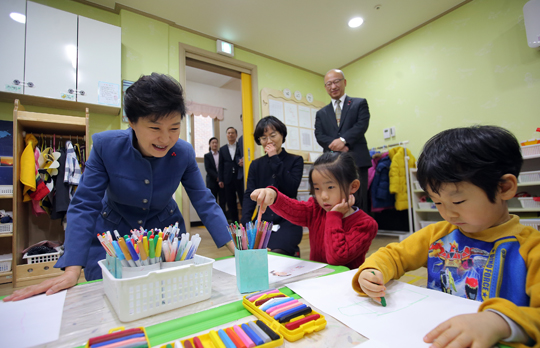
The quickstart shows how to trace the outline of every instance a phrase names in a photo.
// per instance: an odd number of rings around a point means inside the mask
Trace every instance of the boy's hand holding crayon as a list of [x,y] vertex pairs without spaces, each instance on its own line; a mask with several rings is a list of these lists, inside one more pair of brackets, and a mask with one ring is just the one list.
[[383,304],[384,297],[386,294],[386,290],[382,273],[378,270],[374,269],[365,269],[359,274],[358,281],[360,286],[363,292],[375,301],[381,304],[381,305],[386,306],[386,300]]
[[262,189],[257,189],[252,192],[250,196],[250,197],[254,202],[255,200],[259,206],[260,204],[260,210],[263,214],[266,210],[266,208],[274,203],[277,196],[277,192],[275,190],[268,188],[264,188]]

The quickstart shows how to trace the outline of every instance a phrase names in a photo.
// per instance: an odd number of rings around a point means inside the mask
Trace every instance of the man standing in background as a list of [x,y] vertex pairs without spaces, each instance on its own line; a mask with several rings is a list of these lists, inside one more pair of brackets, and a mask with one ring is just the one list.
[[219,165],[219,143],[217,137],[212,137],[209,141],[209,152],[204,155],[204,164],[206,173],[206,186],[209,188],[221,207],[225,216],[226,216],[226,211],[225,192],[223,188],[220,188],[219,183],[218,171]]
[[219,185],[221,188],[225,188],[225,195],[229,214],[228,217],[231,222],[240,221],[237,205],[237,197],[242,205],[243,196],[244,192],[243,179],[238,179],[238,172],[244,169],[237,164],[237,162],[239,147],[237,141],[237,130],[233,127],[229,127],[226,132],[228,143],[220,148],[219,153],[219,168],[218,172],[219,178]]
[[332,102],[320,110],[316,113],[315,130],[315,134],[317,141],[324,150],[324,152],[334,151],[335,152],[351,152],[355,160],[359,172],[361,185],[359,190],[355,194],[355,205],[367,213],[368,207],[367,189],[368,179],[368,168],[372,165],[365,137],[365,133],[368,129],[370,116],[368,105],[366,99],[360,98],[351,98],[345,94],[346,80],[342,71],[337,69],[332,69],[326,74],[324,79],[326,91],[332,99]]

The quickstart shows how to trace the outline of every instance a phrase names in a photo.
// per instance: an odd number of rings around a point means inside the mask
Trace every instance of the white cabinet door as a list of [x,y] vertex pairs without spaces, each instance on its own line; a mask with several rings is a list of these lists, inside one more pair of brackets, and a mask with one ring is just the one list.
[[25,94],[37,96],[76,101],[76,95],[77,34],[77,15],[28,1],[27,6],[26,62],[25,73]]
[[77,101],[82,102],[120,107],[121,89],[121,28],[116,26],[79,16],[78,41],[78,58],[77,91],[78,89]]
[[26,0],[0,0],[0,53],[0,90],[2,91],[23,94],[24,72],[25,26],[26,6]]

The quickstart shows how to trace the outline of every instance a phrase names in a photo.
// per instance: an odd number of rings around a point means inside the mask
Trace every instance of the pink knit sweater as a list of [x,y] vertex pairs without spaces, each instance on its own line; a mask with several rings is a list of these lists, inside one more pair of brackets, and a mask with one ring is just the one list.
[[274,187],[268,187],[275,190],[278,194],[274,203],[271,207],[274,212],[296,225],[309,227],[310,253],[310,260],[327,263],[333,265],[344,265],[351,269],[357,268],[364,262],[366,254],[378,230],[378,226],[375,220],[360,209],[344,219],[342,213],[333,211],[327,212],[311,196],[307,202],[301,202],[290,198],[281,193]]

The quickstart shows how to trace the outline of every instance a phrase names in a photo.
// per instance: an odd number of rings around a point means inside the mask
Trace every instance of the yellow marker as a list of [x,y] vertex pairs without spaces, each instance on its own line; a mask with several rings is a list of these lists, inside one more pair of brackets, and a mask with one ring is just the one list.
[[143,243],[140,239],[137,243],[139,247],[139,251],[140,257],[142,261],[142,265],[148,265],[149,263],[147,259],[147,255],[144,246],[142,245]]
[[159,260],[161,257],[162,248],[162,244],[163,240],[161,236],[160,236],[157,243],[156,248],[155,257]]
[[144,236],[143,239],[143,246],[147,255],[149,255],[149,247],[148,240],[147,236]]

